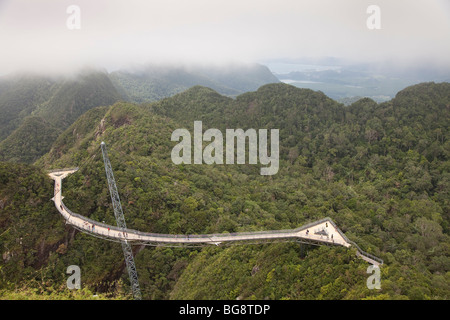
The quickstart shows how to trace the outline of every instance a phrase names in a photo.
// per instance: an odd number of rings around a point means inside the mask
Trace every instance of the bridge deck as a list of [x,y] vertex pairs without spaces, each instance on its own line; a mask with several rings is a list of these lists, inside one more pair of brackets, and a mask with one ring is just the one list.
[[[132,243],[137,243],[146,245],[155,244],[167,245],[174,244],[192,245],[209,244],[217,245],[228,242],[286,239],[298,240],[303,242],[330,245],[337,245],[349,247],[355,244],[348,240],[342,232],[331,219],[327,218],[305,225],[296,229],[254,232],[190,235],[179,235],[159,234],[143,232],[131,229],[119,229],[118,227],[101,223],[72,212],[64,205],[62,193],[62,180],[69,175],[77,171],[77,167],[72,169],[56,170],[49,172],[49,176],[55,181],[54,194],[53,200],[57,209],[67,222],[81,231],[106,239],[116,241],[126,241]],[[377,265],[382,264],[382,260],[364,252],[357,247],[358,251],[358,256],[370,263]]]

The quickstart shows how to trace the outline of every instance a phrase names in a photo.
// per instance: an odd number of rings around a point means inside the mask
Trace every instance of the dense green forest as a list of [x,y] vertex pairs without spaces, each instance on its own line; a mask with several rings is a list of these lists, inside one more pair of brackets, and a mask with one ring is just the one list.
[[120,100],[121,98],[105,72],[96,70],[86,69],[71,77],[20,74],[7,76],[0,79],[0,112],[3,116],[0,120],[0,160],[27,163],[31,164],[49,151],[51,146],[59,135],[80,116],[93,107],[110,105]]
[[228,68],[208,66],[200,67],[147,65],[131,70],[122,70],[109,73],[103,69],[85,68],[72,75],[50,75],[19,73],[0,77],[0,156],[0,160],[26,163],[31,164],[49,151],[56,138],[76,120],[87,111],[97,106],[109,106],[121,100],[140,103],[159,100],[181,92],[195,85],[204,85],[230,96],[257,89],[261,85],[279,81],[265,65],[233,65]]
[[44,120],[44,118],[36,116],[30,116],[25,118],[19,128],[15,130],[4,140],[0,142],[0,160],[5,161],[32,163],[38,159],[49,150],[54,142],[61,132],[61,129]]
[[[381,290],[369,290],[366,285],[368,263],[356,257],[354,249],[309,246],[296,243],[279,243],[197,248],[133,247],[143,298],[149,299],[448,299],[450,292],[449,190],[450,185],[449,160],[450,83],[423,83],[403,89],[390,101],[379,104],[365,97],[346,107],[321,93],[279,83],[266,85],[232,99],[205,87],[197,86],[171,97],[156,102],[140,104],[121,102],[88,110],[56,138],[49,151],[32,164],[0,162],[0,297],[22,297],[21,292],[35,292],[47,297],[58,292],[67,297],[65,269],[70,265],[80,265],[83,285],[88,292],[108,298],[130,298],[127,277],[120,244],[101,240],[81,233],[66,224],[51,202],[52,182],[45,173],[48,169],[79,166],[80,170],[64,180],[64,202],[73,211],[96,220],[115,224],[100,148],[101,140],[107,144],[128,227],[144,231],[176,234],[214,233],[294,228],[320,218],[329,217],[364,250],[382,258]],[[169,156],[175,143],[169,139],[176,128],[187,128],[192,132],[193,120],[203,120],[203,128],[280,129],[280,171],[274,176],[260,176],[259,165],[174,165]]]

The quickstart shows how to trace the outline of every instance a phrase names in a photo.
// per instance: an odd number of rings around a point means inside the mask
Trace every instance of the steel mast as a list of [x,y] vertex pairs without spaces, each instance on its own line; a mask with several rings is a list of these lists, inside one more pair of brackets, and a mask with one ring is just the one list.
[[123,232],[124,237],[121,243],[124,255],[125,261],[129,276],[130,284],[131,282],[132,293],[135,300],[142,300],[139,284],[138,277],[132,251],[131,245],[127,241],[125,235],[126,225],[120,200],[112,169],[107,152],[105,143],[101,141],[101,146],[104,163],[111,197],[114,211],[115,218],[118,226]]

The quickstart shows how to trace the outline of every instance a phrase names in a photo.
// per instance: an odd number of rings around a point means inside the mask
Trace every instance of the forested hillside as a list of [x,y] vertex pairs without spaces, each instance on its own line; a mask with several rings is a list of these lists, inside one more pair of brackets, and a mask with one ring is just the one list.
[[183,91],[195,85],[202,85],[210,87],[226,95],[236,95],[248,91],[255,90],[261,85],[279,81],[266,67],[261,65],[239,65],[232,67],[181,67],[141,66],[130,71],[123,70],[109,73],[104,70],[85,68],[72,75],[49,76],[34,74],[16,74],[0,77],[0,147],[0,160],[17,162],[32,163],[47,152],[57,136],[61,133],[80,116],[92,108],[99,106],[108,106],[120,100],[135,102],[145,102],[156,101]]
[[110,76],[111,80],[122,95],[123,100],[138,103],[155,101],[172,96],[188,89],[193,86],[199,85],[211,88],[220,93],[229,96],[235,96],[242,93],[255,90],[264,84],[280,82],[266,66],[255,64],[233,64],[225,66],[212,66],[156,65],[148,65],[111,72]]
[[7,137],[7,138],[0,142],[0,161],[6,161],[32,163],[38,159],[44,154],[49,151],[50,147],[61,132],[61,128],[48,122],[41,117],[35,116],[28,116],[23,120],[22,124]]
[[[270,84],[232,99],[207,88],[198,86],[161,101],[139,105],[121,102],[88,110],[58,137],[49,151],[31,166],[4,162],[0,165],[0,288],[5,296],[26,287],[34,288],[43,294],[62,291],[65,284],[67,266],[75,264],[81,267],[83,285],[93,291],[120,297],[129,288],[120,245],[82,234],[67,226],[49,200],[53,194],[51,181],[45,174],[46,169],[79,166],[80,170],[63,181],[64,203],[73,211],[99,221],[115,224],[100,148],[101,140],[107,144],[128,227],[149,232],[184,234],[269,230],[292,228],[328,216],[361,248],[382,258],[385,263],[381,268],[381,290],[370,290],[366,287],[367,263],[356,257],[355,251],[337,247],[317,247],[288,243],[259,244],[243,246],[192,248],[134,247],[141,289],[145,299],[448,299],[450,292],[449,190],[450,184],[449,163],[450,83],[424,83],[401,90],[393,100],[380,104],[364,98],[346,107],[321,93],[284,84]],[[280,169],[276,175],[260,176],[259,165],[174,165],[170,156],[175,143],[169,139],[176,128],[187,128],[192,132],[193,120],[203,120],[203,131],[209,128],[280,129]]]
[[61,133],[81,115],[91,108],[103,105],[108,106],[121,99],[119,95],[109,79],[107,73],[102,71],[86,69],[73,76],[60,76],[16,75],[4,77],[0,82],[0,112],[2,116],[0,123],[0,160],[17,162],[32,163],[49,151],[50,147],[57,137]]
[[31,112],[35,110],[36,106],[44,102],[50,98],[51,94],[51,88],[55,81],[52,79],[34,75],[26,75],[18,74],[0,78],[0,111],[2,116],[0,118],[0,141],[4,139],[15,129],[19,126],[23,118],[31,114]]

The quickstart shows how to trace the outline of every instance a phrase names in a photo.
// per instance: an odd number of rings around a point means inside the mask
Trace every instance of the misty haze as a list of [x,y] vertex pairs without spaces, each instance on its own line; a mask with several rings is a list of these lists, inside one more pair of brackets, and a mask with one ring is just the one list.
[[[172,320],[180,314],[219,314],[221,308],[212,308],[210,300],[240,301],[232,310],[242,313],[264,310],[270,318],[284,318],[301,308],[296,300],[450,300],[450,127],[450,2],[446,0],[342,0],[154,0],[148,1],[132,0],[0,0],[0,300],[175,300],[168,304],[153,304]],[[202,300],[202,307],[188,307],[189,300]],[[277,299],[281,308],[272,307]]]

